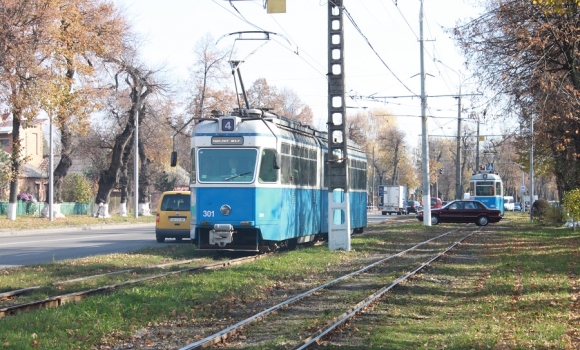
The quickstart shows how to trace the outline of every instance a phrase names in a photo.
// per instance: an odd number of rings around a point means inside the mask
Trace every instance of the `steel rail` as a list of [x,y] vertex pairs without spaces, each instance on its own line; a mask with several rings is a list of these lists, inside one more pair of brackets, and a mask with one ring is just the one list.
[[272,253],[247,257],[239,258],[217,263],[216,263],[168,272],[131,280],[115,284],[104,286],[83,291],[65,294],[31,302],[0,308],[0,319],[7,316],[16,314],[16,313],[40,308],[57,307],[75,301],[81,300],[93,294],[106,292],[128,285],[172,275],[199,270],[210,270],[225,267],[237,265],[252,261],[259,260],[271,255]]
[[[54,286],[71,283],[82,281],[95,278],[117,274],[126,273],[132,272],[139,269],[147,269],[164,268],[168,266],[187,264],[198,259],[188,259],[179,261],[149,266],[122,270],[106,273],[94,275],[87,276],[61,281],[50,283]],[[6,299],[10,297],[19,295],[24,294],[30,291],[42,288],[42,286],[34,286],[0,293],[0,300]]]
[[352,272],[348,274],[297,295],[252,316],[207,337],[193,343],[186,345],[178,350],[188,350],[197,349],[219,343],[224,341],[248,325],[258,321],[280,309],[330,286],[349,278],[367,271],[372,268],[396,257],[401,256],[415,249],[432,241],[465,228],[466,227],[460,227],[437,236],[417,244],[407,249],[377,261],[356,271]]
[[332,321],[309,337],[305,339],[299,344],[290,349],[293,350],[305,349],[314,344],[339,326],[359,313],[368,306],[379,299],[386,293],[393,288],[410,277],[414,275],[444,255],[463,241],[481,230],[484,227],[480,227],[479,229],[462,238],[437,255],[425,262],[415,269],[400,277],[388,285],[382,288],[365,299]]

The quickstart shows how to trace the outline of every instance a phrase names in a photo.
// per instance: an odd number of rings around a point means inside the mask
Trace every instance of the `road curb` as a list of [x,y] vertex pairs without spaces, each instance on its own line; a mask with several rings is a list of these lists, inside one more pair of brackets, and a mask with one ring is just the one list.
[[156,223],[128,223],[124,224],[98,224],[90,225],[68,226],[61,226],[49,227],[34,229],[0,229],[0,236],[12,236],[26,234],[45,234],[58,232],[85,231],[95,231],[111,229],[118,229],[134,227],[154,227]]

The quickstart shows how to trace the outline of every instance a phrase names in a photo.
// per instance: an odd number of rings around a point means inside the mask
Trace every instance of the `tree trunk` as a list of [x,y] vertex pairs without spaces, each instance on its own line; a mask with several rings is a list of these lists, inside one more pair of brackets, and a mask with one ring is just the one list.
[[[67,113],[66,108],[63,111],[62,109],[57,117],[59,124],[59,128],[61,132],[61,154],[59,162],[53,173],[53,179],[54,199],[55,203],[59,204],[63,202],[62,197],[62,186],[64,179],[67,175],[69,170],[72,165],[71,152],[72,154],[72,135],[71,130],[68,124],[70,122],[68,116],[62,114]],[[72,91],[72,85],[75,73],[75,70],[70,66],[66,74],[66,81],[68,85],[68,92]]]
[[21,162],[21,151],[20,128],[21,124],[20,122],[21,114],[19,110],[13,108],[12,115],[13,113],[12,134],[12,157],[10,163],[10,183],[9,206],[7,214],[7,220],[16,220],[16,216],[18,188],[18,174],[20,170]]
[[398,139],[395,143],[394,151],[393,166],[393,172],[391,180],[391,184],[396,186],[396,182],[395,184],[397,174],[399,159],[399,150],[400,142]]
[[[72,135],[69,128],[65,125],[62,125],[60,129],[61,131],[61,155],[60,160],[53,173],[53,178],[54,204],[53,209],[54,217],[65,217],[60,211],[60,204],[63,202],[62,197],[62,186],[64,179],[67,175],[72,163],[71,155],[72,145]],[[47,195],[45,208],[48,209],[49,197]],[[43,217],[48,217],[48,210],[43,211]]]
[[150,165],[151,161],[147,157],[145,153],[145,149],[144,145],[141,141],[138,145],[139,151],[139,157],[141,161],[141,166],[139,174],[139,193],[138,197],[139,211],[139,215],[147,216],[151,215],[150,200],[150,187],[151,183],[150,176],[151,178]]
[[[95,205],[100,207],[104,205],[108,205],[111,192],[118,183],[120,175],[120,170],[123,164],[123,155],[128,142],[129,142],[132,137],[134,130],[134,109],[131,109],[129,119],[122,133],[116,136],[112,152],[111,161],[109,168],[105,170],[101,171],[98,183],[98,189],[95,201]],[[92,213],[96,217],[100,215],[97,212]],[[108,217],[108,212],[103,215]]]
[[120,207],[119,214],[122,216],[127,216],[128,212],[127,203],[128,205],[128,199],[131,194],[130,188],[131,182],[128,174],[130,157],[132,153],[134,141],[134,134],[133,134],[127,144],[124,151],[122,161],[122,165],[120,171],[120,177],[119,184],[121,197],[120,198]]

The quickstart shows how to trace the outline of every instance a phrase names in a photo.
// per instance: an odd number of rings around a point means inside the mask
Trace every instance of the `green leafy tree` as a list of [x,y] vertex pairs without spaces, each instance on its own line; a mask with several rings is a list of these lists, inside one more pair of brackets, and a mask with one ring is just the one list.
[[70,174],[65,177],[63,182],[63,186],[62,193],[64,202],[78,202],[82,203],[90,201],[92,196],[91,185],[89,181],[82,175],[78,174]]
[[154,183],[156,187],[159,191],[168,191],[173,190],[177,182],[177,180],[175,176],[164,171],[162,173],[158,174],[158,176],[154,179]]
[[565,192],[562,202],[567,211],[569,216],[575,221],[580,219],[580,188],[577,188],[570,191]]

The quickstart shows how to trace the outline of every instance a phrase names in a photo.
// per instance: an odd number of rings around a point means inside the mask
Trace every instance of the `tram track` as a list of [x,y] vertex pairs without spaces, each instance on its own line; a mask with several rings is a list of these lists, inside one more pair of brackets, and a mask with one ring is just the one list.
[[188,350],[211,346],[220,343],[219,348],[243,348],[248,346],[301,349],[310,347],[332,331],[352,318],[365,308],[379,300],[383,295],[396,286],[417,273],[481,229],[468,226],[452,230],[375,261],[358,270],[354,271],[295,296],[268,308],[202,339],[184,346],[180,350]]
[[[156,279],[172,275],[190,272],[219,269],[251,262],[270,256],[272,253],[239,258],[177,270],[153,274],[138,278],[134,278],[117,283],[104,285],[97,287],[49,297],[17,304],[5,306],[0,306],[0,319],[7,316],[14,315],[20,312],[28,311],[41,308],[54,308],[72,302],[78,301],[96,294],[109,292],[123,287]],[[117,274],[130,274],[140,270],[148,270],[161,269],[172,266],[188,264],[193,262],[197,259],[189,259],[179,261],[144,267],[114,271],[109,273],[87,276],[61,281],[51,283],[52,286],[56,286],[74,283],[96,278]],[[0,300],[9,300],[30,292],[37,291],[44,286],[33,286],[0,293]]]

